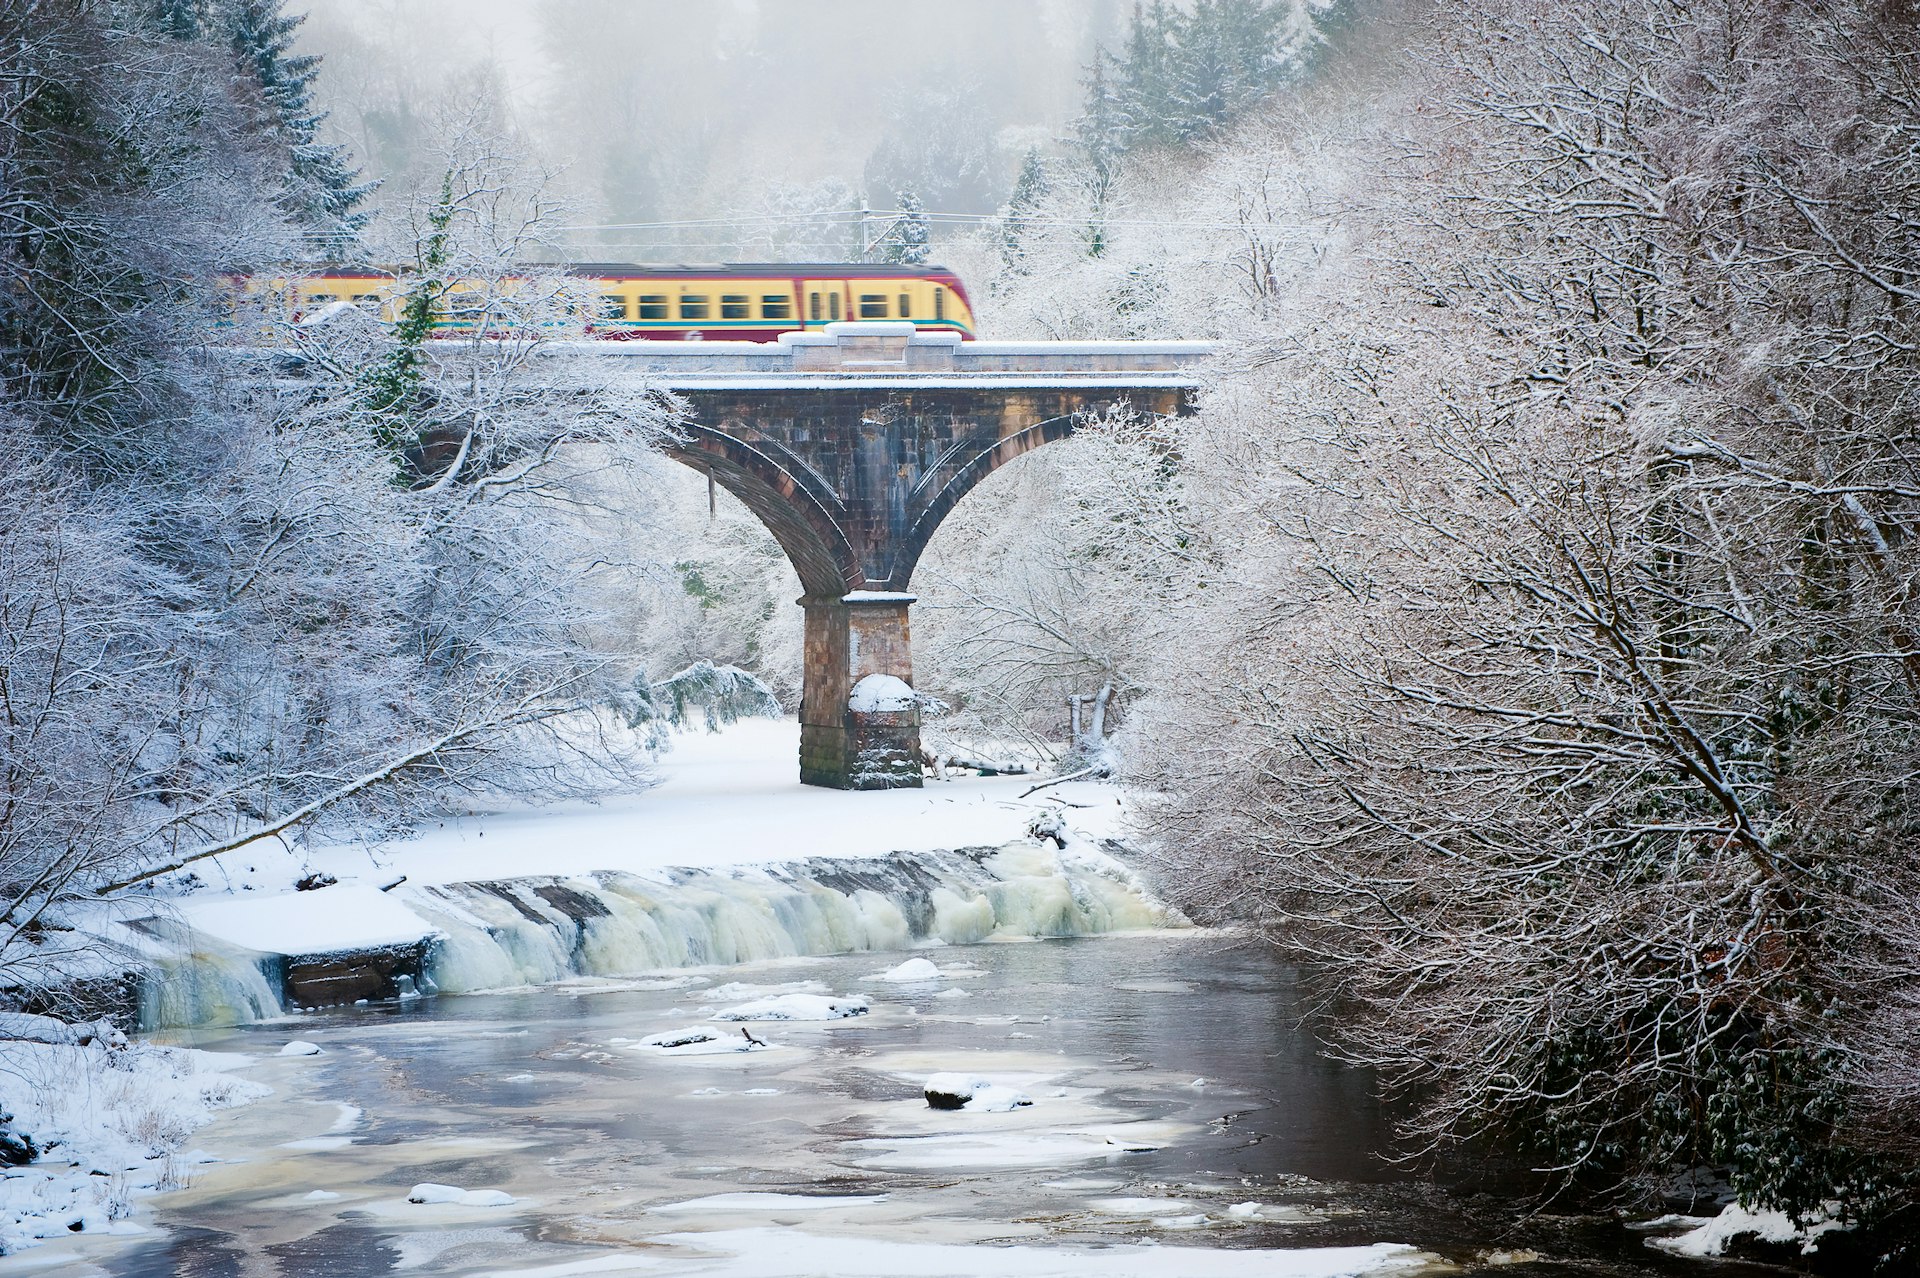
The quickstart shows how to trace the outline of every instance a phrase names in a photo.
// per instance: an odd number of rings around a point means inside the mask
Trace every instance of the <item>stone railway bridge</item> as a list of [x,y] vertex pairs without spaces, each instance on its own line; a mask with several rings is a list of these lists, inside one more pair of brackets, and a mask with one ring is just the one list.
[[1073,434],[1076,415],[1121,403],[1141,412],[1169,415],[1187,411],[1198,382],[1189,370],[1212,350],[1195,342],[963,342],[953,333],[919,333],[907,322],[847,322],[818,333],[789,333],[776,343],[702,342],[566,343],[567,355],[592,355],[684,398],[691,413],[671,454],[737,496],[765,525],[789,556],[804,586],[805,652],[800,769],[804,783],[839,788],[920,786],[918,711],[882,696],[853,699],[855,686],[872,674],[912,683],[908,585],[917,562],[941,520],[988,474],[1027,451]]

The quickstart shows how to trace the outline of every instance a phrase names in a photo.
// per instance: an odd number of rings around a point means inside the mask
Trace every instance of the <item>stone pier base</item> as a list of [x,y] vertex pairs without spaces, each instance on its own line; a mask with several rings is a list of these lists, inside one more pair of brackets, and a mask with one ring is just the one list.
[[800,599],[805,612],[805,665],[801,715],[800,769],[802,783],[838,789],[879,789],[922,785],[918,708],[897,699],[868,700],[860,710],[849,706],[856,687],[869,676],[889,676],[911,687],[912,671],[908,610],[915,597],[909,594],[862,591],[839,597]]

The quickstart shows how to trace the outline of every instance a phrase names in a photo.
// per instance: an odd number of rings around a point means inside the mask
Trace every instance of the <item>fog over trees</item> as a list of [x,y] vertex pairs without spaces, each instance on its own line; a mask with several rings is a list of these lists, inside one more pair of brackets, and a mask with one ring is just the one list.
[[[1920,862],[1915,859],[1920,727],[1920,15],[1893,0],[1464,0],[1458,3],[761,3],[316,4],[295,47],[325,59],[311,92],[331,117],[309,138],[232,47],[233,4],[167,5],[33,1],[0,16],[0,778],[0,963],[59,965],[59,908],[189,868],[197,852],[306,828],[385,830],[481,791],[544,798],[643,785],[654,720],[689,687],[655,680],[705,659],[750,669],[791,705],[800,679],[798,584],[764,529],[658,453],[678,406],[645,390],[530,385],[530,348],[574,322],[572,284],[523,265],[564,259],[847,258],[861,241],[845,210],[912,197],[928,212],[881,251],[929,253],[968,281],[983,337],[1213,339],[1196,412],[1170,421],[1108,414],[995,474],[953,511],[916,570],[917,686],[949,707],[925,729],[935,751],[1114,771],[1137,788],[1139,830],[1166,887],[1197,919],[1248,924],[1314,977],[1327,1044],[1407,1098],[1409,1151],[1520,1150],[1543,1190],[1653,1208],[1723,1182],[1747,1206],[1864,1224],[1857,1272],[1911,1266],[1920,1154]],[[400,267],[422,315],[460,291],[485,336],[444,344],[360,316],[276,334],[302,370],[216,358],[211,281],[253,263],[310,260],[342,250]],[[349,145],[317,189],[312,145]],[[714,679],[744,709],[758,690]]]
[[[448,123],[480,112],[560,171],[583,226],[609,226],[568,237],[575,258],[703,261],[761,256],[839,258],[859,243],[846,219],[794,241],[801,227],[777,216],[894,207],[898,192],[911,189],[929,210],[994,213],[1029,145],[1047,145],[1079,111],[1081,71],[1098,43],[1116,37],[1131,6],[1120,0],[987,0],[961,5],[903,5],[881,0],[799,5],[750,0],[690,5],[673,0],[370,4],[357,0],[326,0],[312,7],[300,47],[330,60],[326,94],[337,126],[377,174],[406,184],[431,179],[438,136]],[[697,226],[622,228],[619,224],[699,222]]]

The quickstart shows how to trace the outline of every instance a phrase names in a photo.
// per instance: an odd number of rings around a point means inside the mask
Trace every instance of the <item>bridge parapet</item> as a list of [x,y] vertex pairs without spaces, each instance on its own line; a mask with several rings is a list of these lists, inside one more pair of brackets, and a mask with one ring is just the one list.
[[923,386],[964,384],[959,379],[991,379],[994,384],[1071,385],[1189,389],[1199,384],[1190,370],[1214,351],[1211,343],[1183,341],[998,342],[962,340],[958,333],[917,330],[910,322],[829,323],[822,332],[786,333],[773,343],[717,341],[663,342],[559,342],[547,344],[553,353],[598,355],[619,361],[624,369],[671,387],[703,390],[763,383],[770,389],[802,384],[778,379],[795,378],[815,386],[846,381]]

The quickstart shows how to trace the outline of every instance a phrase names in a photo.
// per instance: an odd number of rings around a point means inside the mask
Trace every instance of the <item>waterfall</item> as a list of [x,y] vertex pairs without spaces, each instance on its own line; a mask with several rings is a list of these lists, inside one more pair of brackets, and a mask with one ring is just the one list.
[[[575,976],[624,976],[690,966],[725,965],[796,956],[905,949],[931,942],[965,944],[997,937],[1062,937],[1186,925],[1179,913],[1157,900],[1138,877],[1107,853],[1077,842],[1062,850],[1024,840],[997,847],[895,854],[879,858],[820,858],[755,867],[667,870],[654,877],[611,872],[571,877],[538,876],[398,888],[393,895],[419,918],[430,943],[414,948],[411,964],[392,965],[405,950],[383,951],[387,998],[422,990],[458,993],[547,983]],[[299,1009],[303,975],[320,963],[365,975],[365,954],[287,956],[240,950],[146,919],[149,934],[166,934],[172,953],[152,956],[140,999],[142,1028],[244,1023]]]
[[1022,841],[1001,847],[905,854],[873,859],[817,859],[757,868],[673,871],[663,880],[611,872],[578,878],[528,878],[417,889],[407,903],[443,933],[430,954],[430,977],[444,993],[548,982],[578,975],[616,976],[687,966],[736,964],[791,956],[902,949],[933,940],[962,945],[998,936],[1062,937],[1184,924],[1177,913],[1155,899],[1137,877],[1108,855],[1077,847],[1064,852]]

